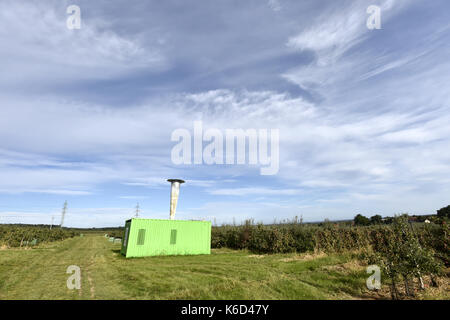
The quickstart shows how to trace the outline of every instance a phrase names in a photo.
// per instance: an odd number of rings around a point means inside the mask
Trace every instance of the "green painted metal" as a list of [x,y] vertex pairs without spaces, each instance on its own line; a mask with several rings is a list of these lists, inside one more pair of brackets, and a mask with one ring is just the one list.
[[185,255],[210,254],[211,242],[211,221],[167,220],[134,218],[127,221],[125,225],[125,234],[122,243],[121,253],[127,257],[138,257],[164,255]]
[[126,255],[127,249],[127,245],[130,228],[131,224],[131,220],[127,220],[129,221],[126,221],[124,233],[124,238],[122,242],[121,253],[122,255]]

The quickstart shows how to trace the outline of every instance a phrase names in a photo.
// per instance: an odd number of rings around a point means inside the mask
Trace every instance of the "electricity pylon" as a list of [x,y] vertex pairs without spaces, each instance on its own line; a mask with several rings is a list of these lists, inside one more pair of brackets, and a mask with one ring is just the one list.
[[135,217],[138,218],[140,210],[139,204],[138,202],[136,206]]

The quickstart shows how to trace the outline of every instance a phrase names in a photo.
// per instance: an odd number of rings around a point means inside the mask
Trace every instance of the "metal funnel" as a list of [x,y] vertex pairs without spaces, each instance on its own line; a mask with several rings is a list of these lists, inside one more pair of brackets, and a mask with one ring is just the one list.
[[180,185],[180,184],[185,183],[185,181],[180,179],[169,179],[166,181],[171,182],[171,186],[170,205],[170,220],[174,220],[179,195]]

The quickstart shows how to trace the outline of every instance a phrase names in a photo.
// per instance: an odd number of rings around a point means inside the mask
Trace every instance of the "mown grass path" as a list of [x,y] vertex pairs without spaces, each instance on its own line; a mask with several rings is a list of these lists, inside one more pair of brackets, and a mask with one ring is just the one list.
[[[120,245],[110,243],[102,236],[87,236],[73,238],[27,250],[21,249],[0,250],[0,299],[345,299],[358,298],[367,291],[365,284],[366,274],[364,268],[356,264],[351,254],[320,256],[314,257],[306,255],[285,254],[265,255],[255,255],[248,252],[224,249],[214,250],[211,255],[195,256],[169,256],[126,259],[119,254]],[[66,272],[69,265],[78,265],[81,269],[81,290],[69,290],[65,284],[69,276]]]

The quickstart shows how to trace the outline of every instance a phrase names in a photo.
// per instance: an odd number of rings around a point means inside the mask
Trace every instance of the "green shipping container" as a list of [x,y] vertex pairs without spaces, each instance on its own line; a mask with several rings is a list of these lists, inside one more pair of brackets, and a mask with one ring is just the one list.
[[210,254],[211,244],[211,221],[167,220],[134,218],[126,221],[124,237],[122,243],[121,253],[127,257],[139,257],[165,255],[187,255]]

